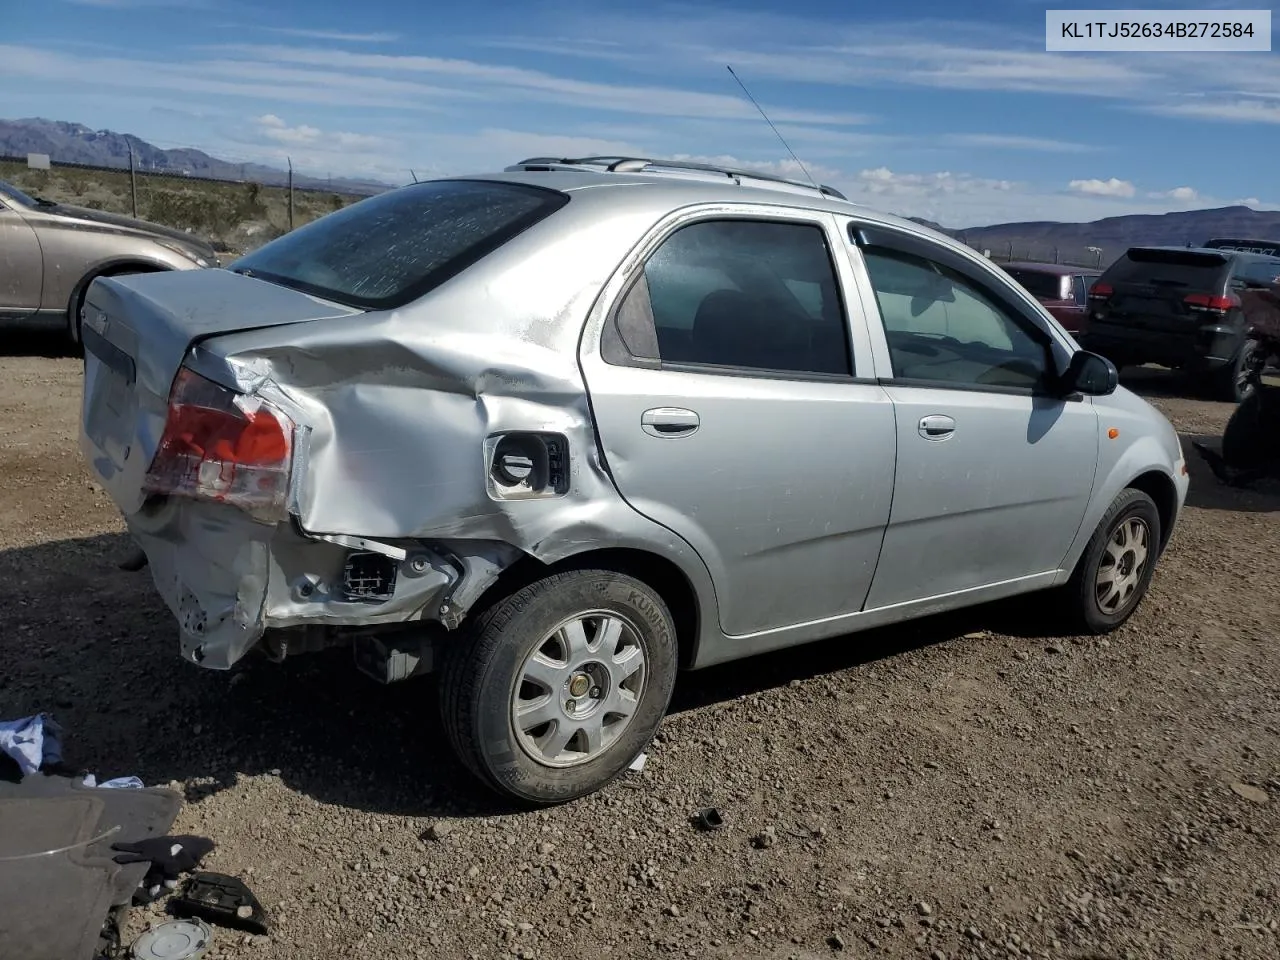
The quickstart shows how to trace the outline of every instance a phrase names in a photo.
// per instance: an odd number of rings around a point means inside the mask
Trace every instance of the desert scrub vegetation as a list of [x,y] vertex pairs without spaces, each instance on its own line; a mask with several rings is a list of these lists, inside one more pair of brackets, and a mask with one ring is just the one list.
[[[243,253],[288,231],[288,189],[251,183],[207,181],[149,174],[137,176],[138,216],[146,220],[183,230],[206,238],[224,252]],[[32,170],[23,163],[0,161],[0,177],[27,193],[58,202],[129,215],[133,215],[129,173],[54,166],[51,170]],[[323,191],[294,191],[294,224],[295,228],[356,201],[361,197]]]

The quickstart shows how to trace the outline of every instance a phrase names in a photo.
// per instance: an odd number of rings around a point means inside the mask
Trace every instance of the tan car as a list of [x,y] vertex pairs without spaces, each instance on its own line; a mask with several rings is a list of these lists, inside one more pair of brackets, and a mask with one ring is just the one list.
[[0,321],[34,322],[64,326],[72,340],[79,343],[81,309],[87,287],[95,277],[145,272],[198,269],[219,265],[216,253],[207,242],[174,229],[111,213],[60,204],[27,195],[4,181],[0,181]]

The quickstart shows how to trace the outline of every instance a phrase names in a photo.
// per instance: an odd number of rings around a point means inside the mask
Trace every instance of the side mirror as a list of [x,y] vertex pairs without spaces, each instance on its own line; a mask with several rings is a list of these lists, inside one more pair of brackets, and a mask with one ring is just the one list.
[[1103,396],[1111,394],[1118,388],[1119,380],[1118,370],[1110,360],[1098,354],[1083,350],[1078,350],[1073,355],[1061,379],[1061,384],[1065,393],[1081,393],[1086,395]]

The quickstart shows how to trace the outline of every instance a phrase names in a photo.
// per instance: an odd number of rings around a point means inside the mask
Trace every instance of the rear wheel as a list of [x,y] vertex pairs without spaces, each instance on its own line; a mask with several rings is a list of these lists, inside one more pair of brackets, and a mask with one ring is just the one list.
[[1102,634],[1116,629],[1130,617],[1147,591],[1160,550],[1162,531],[1159,511],[1151,497],[1141,490],[1127,488],[1117,497],[1099,523],[1066,588],[1064,598],[1078,627],[1087,633]]
[[494,790],[523,802],[545,805],[569,801],[598,790],[624,771],[656,733],[669,703],[678,663],[674,624],[666,605],[651,587],[629,576],[608,570],[580,569],[553,574],[532,583],[480,614],[465,635],[447,650],[441,678],[441,704],[444,723],[459,759]]
[[1232,403],[1241,403],[1255,391],[1254,376],[1255,363],[1258,359],[1258,344],[1256,340],[1246,339],[1232,362],[1226,365],[1218,375],[1214,391],[1217,398]]

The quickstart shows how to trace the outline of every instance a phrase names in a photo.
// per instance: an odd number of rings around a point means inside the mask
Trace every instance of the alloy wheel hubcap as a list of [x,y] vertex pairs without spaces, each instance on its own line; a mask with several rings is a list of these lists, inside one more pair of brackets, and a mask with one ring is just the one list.
[[1104,550],[1095,580],[1095,592],[1098,606],[1105,614],[1114,614],[1123,610],[1134,601],[1150,556],[1150,529],[1145,521],[1137,517],[1131,517],[1121,522],[1114,530]]
[[635,628],[627,619],[613,612],[591,611],[569,618],[554,628],[527,657],[518,674],[511,705],[511,723],[521,748],[536,762],[550,767],[571,767],[590,761],[613,745],[629,725],[643,695],[646,676],[646,659]]

